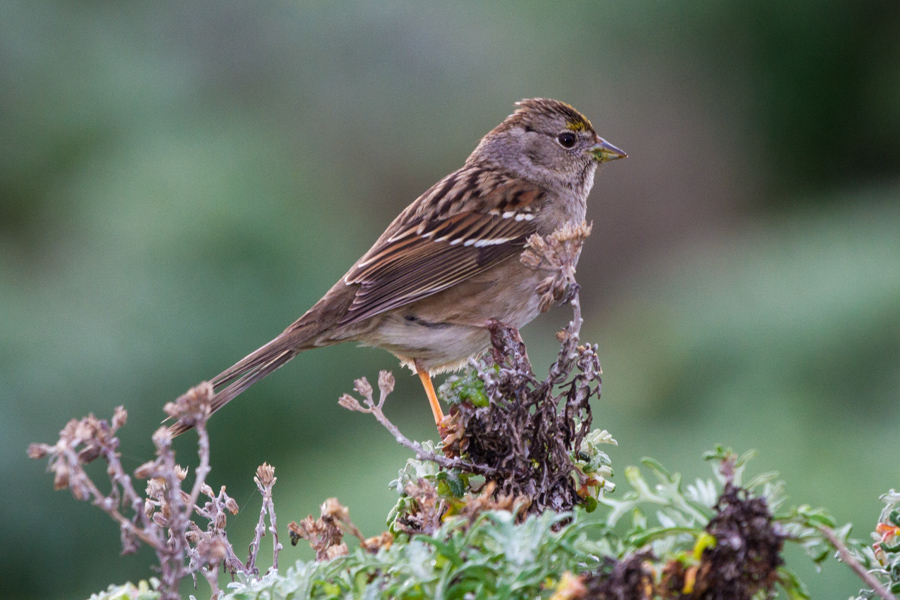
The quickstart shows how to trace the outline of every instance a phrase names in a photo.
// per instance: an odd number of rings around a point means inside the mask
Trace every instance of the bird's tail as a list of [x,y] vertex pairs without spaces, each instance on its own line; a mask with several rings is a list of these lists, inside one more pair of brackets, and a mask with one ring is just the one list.
[[[216,412],[248,388],[282,366],[298,354],[315,346],[314,340],[320,330],[313,322],[302,325],[297,323],[270,342],[258,349],[210,380],[215,392],[211,402],[211,412]],[[193,427],[179,422],[169,426],[169,430],[175,437],[189,430]]]

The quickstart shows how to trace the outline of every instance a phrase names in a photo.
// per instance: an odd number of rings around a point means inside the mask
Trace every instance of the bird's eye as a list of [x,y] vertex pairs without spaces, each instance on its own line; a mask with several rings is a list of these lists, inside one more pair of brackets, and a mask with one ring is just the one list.
[[563,132],[558,135],[557,140],[561,146],[568,149],[573,147],[576,142],[576,137],[573,133],[569,132]]

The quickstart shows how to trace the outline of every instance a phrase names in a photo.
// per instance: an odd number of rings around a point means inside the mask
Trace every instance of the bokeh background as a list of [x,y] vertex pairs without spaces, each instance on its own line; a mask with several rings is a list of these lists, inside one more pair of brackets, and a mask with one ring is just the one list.
[[[505,118],[518,98],[544,96],[567,100],[591,118],[600,134],[632,156],[607,166],[598,176],[588,211],[595,227],[580,264],[587,339],[598,343],[606,376],[594,420],[621,443],[609,451],[617,471],[649,454],[690,478],[708,474],[700,454],[716,443],[761,451],[751,469],[781,471],[793,503],[823,504],[865,538],[880,511],[879,494],[899,485],[895,452],[900,426],[900,4],[893,0],[790,2],[750,0],[661,3],[635,0],[554,3],[254,2],[179,3],[11,0],[0,5],[0,293],[0,596],[7,598],[83,598],[109,584],[149,577],[150,552],[120,558],[117,529],[99,511],[53,489],[43,464],[24,457],[28,442],[53,440],[67,419],[92,412],[106,418],[122,403],[131,415],[123,434],[123,460],[131,469],[149,458],[162,404],[268,341],[317,300],[407,203],[462,162],[484,133]],[[244,509],[229,525],[239,553],[247,546],[259,506],[251,474],[265,460],[277,466],[276,506],[281,525],[314,512],[324,498],[337,495],[366,534],[379,533],[395,496],[386,486],[408,456],[373,419],[344,411],[335,403],[357,377],[392,368],[400,379],[388,414],[411,438],[435,437],[420,385],[383,352],[346,346],[306,353],[221,412],[212,422],[212,487],[226,485]],[[846,569],[832,562],[819,574],[796,552],[791,561],[817,598],[845,598],[860,587]],[[557,308],[523,332],[537,366],[545,370],[554,353],[553,333],[570,315]],[[194,439],[177,440],[183,462],[196,461]],[[282,564],[311,554],[289,546]]]

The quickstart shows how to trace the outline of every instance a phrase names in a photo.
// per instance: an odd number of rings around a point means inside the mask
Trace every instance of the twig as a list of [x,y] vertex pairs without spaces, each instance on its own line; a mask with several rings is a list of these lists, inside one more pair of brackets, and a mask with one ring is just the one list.
[[[147,480],[146,494],[139,494],[119,458],[119,440],[115,434],[127,421],[127,413],[121,406],[116,409],[110,422],[90,415],[80,420],[71,420],[61,432],[56,444],[32,444],[27,451],[31,458],[49,458],[49,470],[53,471],[55,489],[69,488],[77,500],[90,501],[110,516],[120,527],[123,553],[134,553],[141,541],[153,549],[159,562],[161,600],[177,600],[180,581],[185,577],[201,573],[209,582],[214,598],[222,595],[217,583],[219,567],[223,565],[228,572],[256,576],[255,562],[260,538],[265,534],[264,519],[267,513],[274,540],[273,569],[277,569],[279,545],[271,489],[275,481],[273,468],[265,464],[257,470],[257,484],[263,496],[263,505],[256,539],[247,566],[236,556],[225,531],[228,513],[237,514],[238,506],[222,487],[217,495],[205,481],[210,471],[209,435],[206,428],[213,391],[209,383],[202,383],[164,407],[169,416],[188,424],[198,432],[199,463],[190,493],[181,490],[188,471],[176,464],[171,432],[163,426],[152,435],[157,457],[134,470],[134,478]],[[107,464],[106,472],[112,483],[110,493],[104,494],[86,473],[84,465],[101,457]],[[194,513],[208,522],[205,530],[192,520]],[[199,506],[201,494],[209,499]]]
[[195,470],[195,481],[190,495],[189,506],[196,506],[200,496],[201,488],[210,471],[210,448],[208,431],[205,424],[210,414],[206,414],[202,420],[196,427],[198,435],[198,453],[200,462],[198,466]]
[[892,594],[869,572],[865,568],[850,552],[846,545],[838,537],[831,528],[817,524],[817,528],[837,551],[841,561],[848,565],[870,588],[884,600],[897,600],[897,598]]
[[374,401],[373,388],[365,377],[358,379],[354,382],[354,389],[362,396],[366,407],[362,406],[357,399],[345,393],[337,402],[344,408],[353,411],[372,414],[380,424],[388,430],[400,444],[415,452],[417,459],[433,462],[446,469],[456,469],[486,475],[493,475],[497,473],[496,469],[485,465],[470,463],[466,461],[437,454],[423,448],[421,444],[406,437],[385,415],[382,409],[387,396],[394,390],[394,377],[389,371],[380,371],[378,384],[380,395],[378,403]]
[[268,529],[273,535],[273,565],[268,572],[278,570],[278,553],[284,547],[279,543],[276,522],[276,518],[272,496],[272,488],[277,479],[274,475],[274,467],[264,463],[257,470],[254,480],[263,499],[259,517],[255,530],[254,537],[250,544],[249,549],[250,554],[246,567],[255,574],[259,573],[256,562],[261,539],[265,534],[265,517],[268,512],[270,524]]

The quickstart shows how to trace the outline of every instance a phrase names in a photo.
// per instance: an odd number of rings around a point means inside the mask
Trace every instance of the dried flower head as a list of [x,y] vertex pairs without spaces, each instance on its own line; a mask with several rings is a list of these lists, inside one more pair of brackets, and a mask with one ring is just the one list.
[[378,383],[380,393],[385,396],[393,392],[395,385],[395,379],[391,372],[383,369],[379,374]]
[[239,511],[239,506],[237,502],[231,497],[224,493],[224,485],[222,489],[222,494],[225,499],[225,507],[231,514],[236,515]]
[[122,406],[117,406],[114,410],[112,421],[112,426],[113,430],[117,430],[122,427],[127,423],[127,417],[128,415],[126,409]]
[[167,427],[164,426],[157,429],[152,436],[152,440],[155,446],[159,450],[166,449],[171,447],[172,438],[172,434]]
[[345,393],[338,399],[338,404],[342,407],[348,410],[359,412],[363,412],[364,410],[360,404],[355,398],[350,395]]
[[207,565],[215,567],[222,563],[226,556],[228,551],[226,543],[220,537],[202,538],[197,545],[197,551],[202,562]]
[[264,462],[261,466],[258,467],[255,480],[257,484],[266,487],[274,485],[276,479],[274,475],[275,470],[274,467]]
[[398,531],[410,534],[419,533],[432,534],[440,527],[442,517],[447,507],[446,503],[441,499],[433,483],[426,479],[420,478],[415,482],[409,482],[404,488],[404,492],[412,501],[407,510],[394,521],[391,527]]
[[157,468],[157,460],[152,460],[154,461],[149,461],[139,466],[134,472],[134,476],[138,479],[147,479],[154,476],[156,472]]
[[520,261],[527,266],[536,270],[548,270],[554,272],[538,285],[537,290],[541,296],[540,311],[545,312],[557,303],[568,301],[577,285],[575,279],[575,268],[584,242],[591,232],[593,226],[583,222],[577,225],[566,225],[547,236],[533,235],[527,239],[529,247],[521,254]]
[[38,459],[46,457],[53,449],[53,447],[47,444],[43,443],[33,443],[28,446],[27,453],[28,457],[34,459]]
[[328,498],[321,506],[321,517],[337,521],[345,521],[349,520],[349,510],[338,501],[337,498]]
[[173,402],[166,403],[164,410],[170,418],[176,419],[185,426],[194,427],[199,421],[206,422],[211,413],[211,402],[214,395],[214,387],[208,382],[202,382],[182,395]]
[[166,483],[164,478],[158,476],[148,480],[146,488],[146,493],[149,498],[157,500],[164,499],[166,488]]
[[371,385],[365,376],[354,381],[354,390],[362,396],[367,399],[371,401],[373,397],[373,389]]
[[54,490],[60,490],[69,487],[70,479],[70,466],[63,461],[59,460],[53,463],[51,467],[54,473]]
[[364,545],[369,551],[375,552],[380,549],[386,549],[390,548],[394,540],[394,535],[387,531],[379,535],[370,537],[365,540]]
[[324,560],[330,560],[338,557],[345,556],[349,554],[348,546],[344,542],[336,545],[328,547],[325,552]]
[[316,560],[322,561],[329,559],[329,548],[342,545],[343,532],[333,521],[322,518],[316,520],[310,515],[303,519],[299,524],[292,522],[289,526],[292,544],[296,545],[300,538],[307,540],[312,548],[316,553]]

